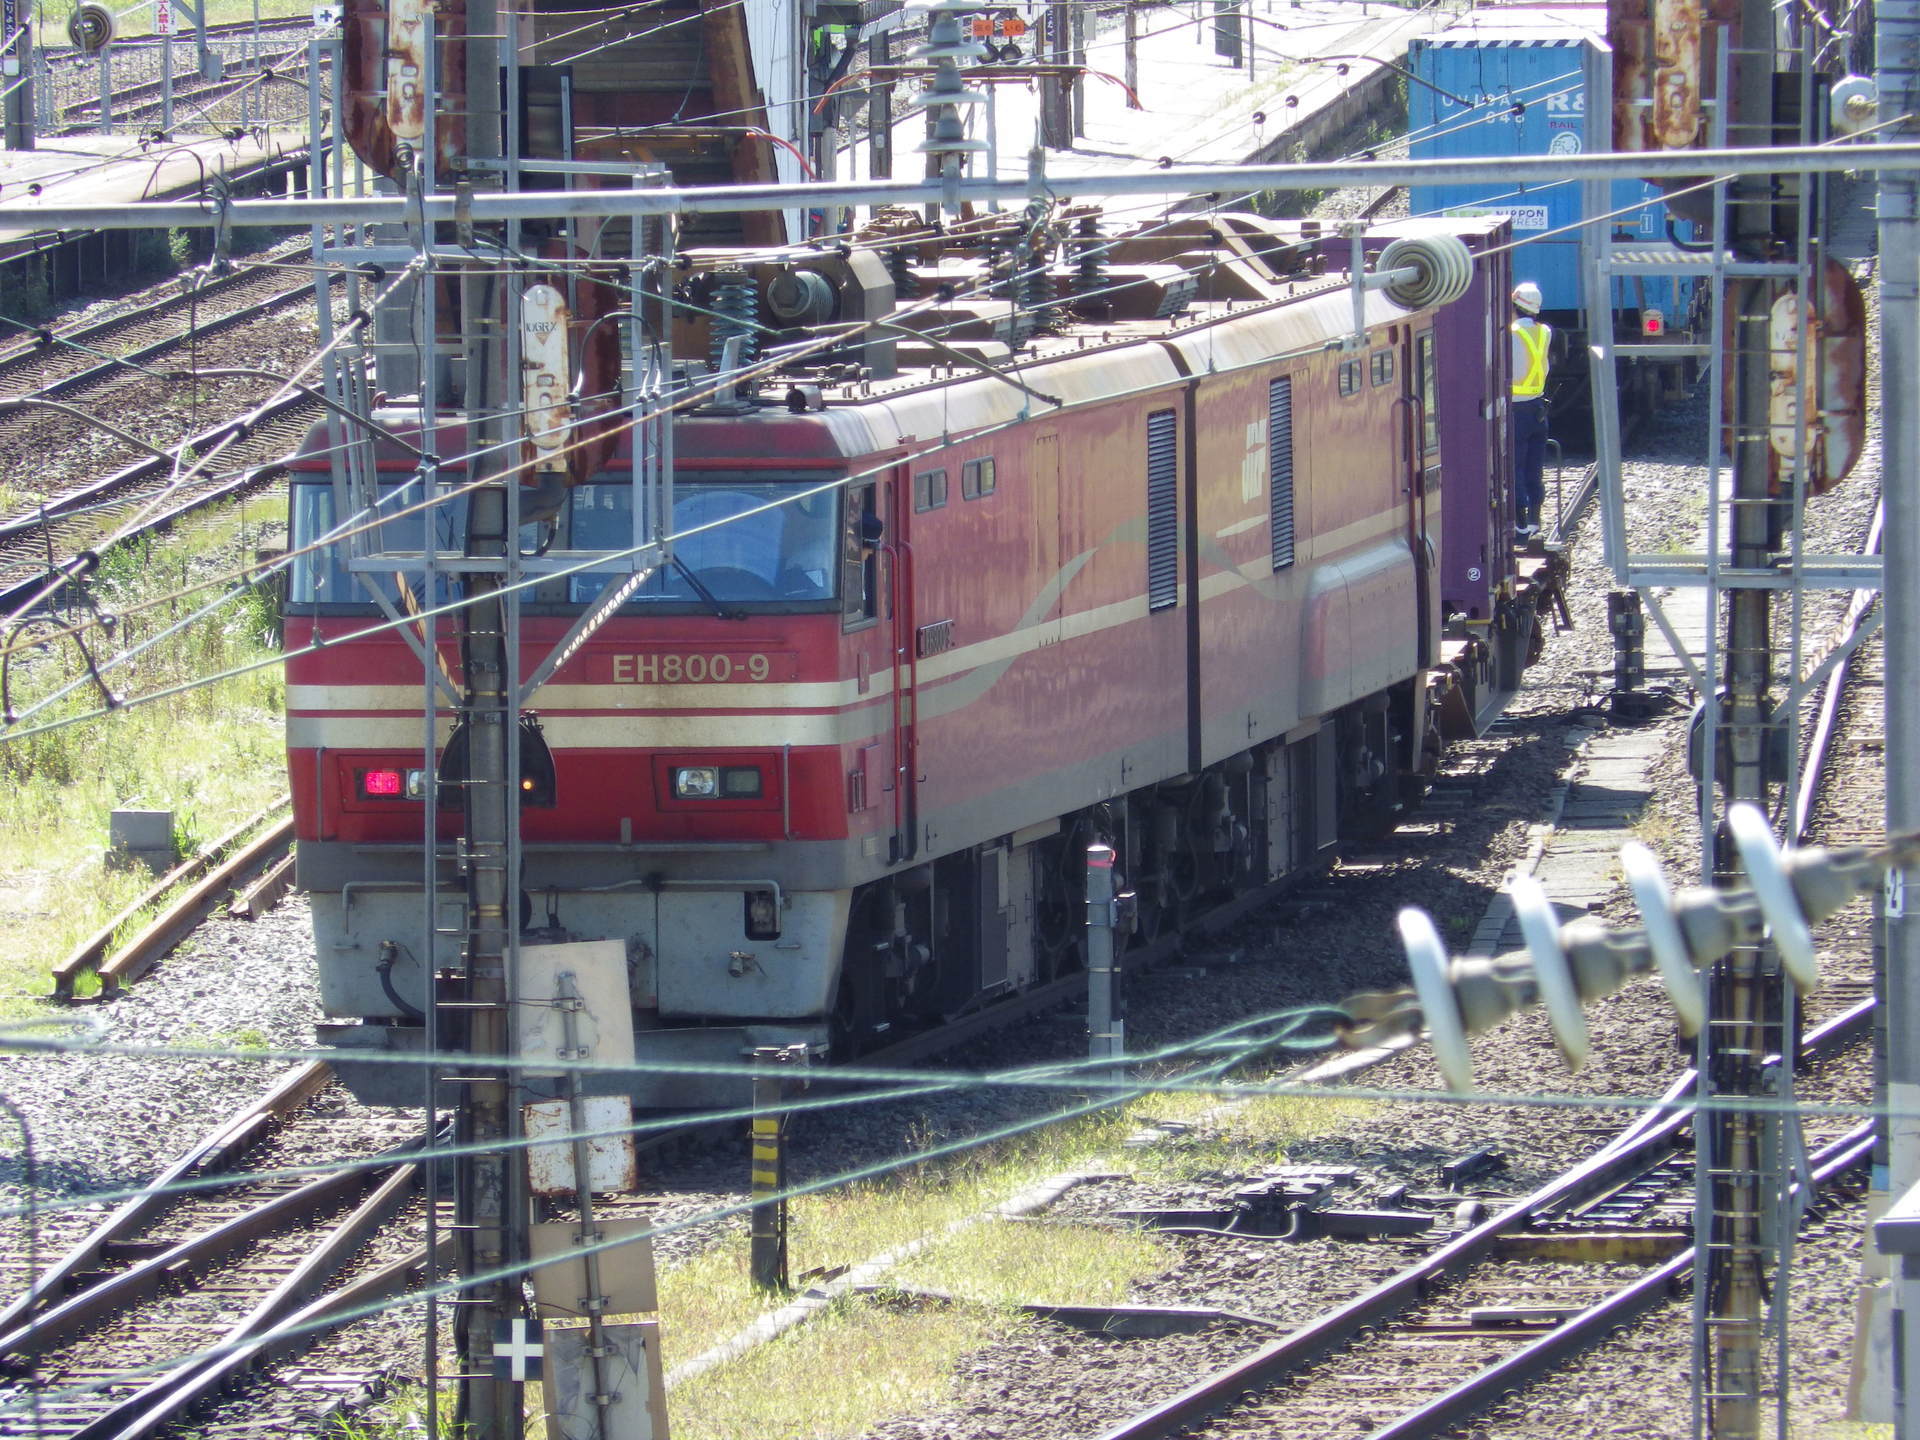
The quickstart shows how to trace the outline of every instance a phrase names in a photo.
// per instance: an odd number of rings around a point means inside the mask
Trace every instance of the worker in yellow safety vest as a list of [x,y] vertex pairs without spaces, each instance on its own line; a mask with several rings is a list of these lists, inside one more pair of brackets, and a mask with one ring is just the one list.
[[1552,329],[1537,318],[1544,299],[1537,283],[1524,280],[1511,292],[1515,316],[1511,324],[1511,390],[1514,444],[1515,537],[1520,543],[1530,541],[1539,533],[1544,495],[1543,473],[1548,432],[1545,393]]

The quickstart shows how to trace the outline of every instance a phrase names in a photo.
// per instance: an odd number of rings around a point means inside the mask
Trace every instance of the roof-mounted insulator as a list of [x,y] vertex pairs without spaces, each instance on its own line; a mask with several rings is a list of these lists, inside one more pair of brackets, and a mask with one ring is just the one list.
[[984,104],[987,97],[981,92],[966,89],[960,76],[959,61],[983,57],[987,52],[979,42],[963,37],[960,17],[978,7],[970,0],[929,0],[922,8],[929,16],[928,42],[910,52],[909,59],[936,66],[929,88],[908,102],[907,111],[924,110],[930,115],[929,136],[917,149],[919,153],[936,157],[940,174],[949,178],[958,177],[966,156],[987,151],[984,141],[966,139],[960,107]]

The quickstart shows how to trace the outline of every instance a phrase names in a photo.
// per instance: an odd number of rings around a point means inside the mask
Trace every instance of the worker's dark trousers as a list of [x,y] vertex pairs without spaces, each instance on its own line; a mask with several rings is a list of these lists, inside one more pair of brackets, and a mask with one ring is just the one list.
[[1538,526],[1541,522],[1541,511],[1544,500],[1544,467],[1548,434],[1545,397],[1513,400],[1515,475],[1514,479],[1515,523],[1522,526]]

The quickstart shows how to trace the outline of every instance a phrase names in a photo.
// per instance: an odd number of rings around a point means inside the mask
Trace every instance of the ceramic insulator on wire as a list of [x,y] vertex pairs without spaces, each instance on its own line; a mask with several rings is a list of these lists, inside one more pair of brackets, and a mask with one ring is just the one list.
[[[1425,1027],[1443,1075],[1456,1092],[1473,1087],[1467,1040],[1537,1001],[1545,1003],[1558,1045],[1570,1066],[1577,1068],[1591,1048],[1580,1003],[1614,992],[1635,974],[1659,970],[1684,1032],[1695,1033],[1706,1018],[1704,990],[1696,969],[1771,936],[1788,976],[1799,990],[1811,989],[1819,976],[1810,927],[1876,887],[1889,869],[1920,863],[1920,834],[1895,837],[1880,851],[1859,847],[1781,851],[1763,814],[1750,805],[1731,806],[1727,822],[1753,886],[1726,890],[1695,886],[1673,895],[1645,846],[1628,845],[1621,861],[1646,923],[1643,930],[1613,931],[1586,915],[1559,925],[1543,889],[1529,877],[1516,878],[1510,888],[1527,947],[1526,954],[1450,960],[1430,919],[1417,909],[1402,911],[1398,921]],[[1362,997],[1347,1044],[1375,1043],[1381,1031],[1409,1029],[1410,1014],[1389,996]]]
[[988,150],[984,141],[966,139],[961,107],[985,104],[987,97],[982,93],[965,88],[957,62],[986,56],[984,46],[961,35],[960,17],[979,7],[970,0],[932,0],[918,7],[929,15],[928,41],[909,53],[909,59],[936,66],[928,88],[908,101],[907,114],[924,109],[930,116],[930,134],[915,150],[935,158],[939,174],[957,177],[967,157]]
[[1107,259],[1108,247],[1101,237],[1098,218],[1093,215],[1083,215],[1076,223],[1075,287],[1078,294],[1094,294],[1105,290],[1107,283]]

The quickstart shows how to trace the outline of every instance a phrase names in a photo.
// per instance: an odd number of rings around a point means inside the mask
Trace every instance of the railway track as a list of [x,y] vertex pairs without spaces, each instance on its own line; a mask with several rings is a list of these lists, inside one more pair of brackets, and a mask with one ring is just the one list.
[[[208,47],[221,57],[222,79],[203,82],[197,75],[197,46],[192,34],[173,36],[174,100],[176,110],[219,99],[244,86],[257,83],[263,71],[289,67],[304,72],[307,39],[313,34],[310,20],[263,20],[259,28],[260,54],[251,53],[254,28],[251,20],[207,26]],[[155,36],[131,36],[116,43],[109,52],[110,113],[116,126],[160,114],[162,40]],[[52,91],[53,129],[58,133],[82,133],[100,125],[99,56],[67,49],[47,52],[45,62]]]
[[[418,1168],[400,1164],[328,1171],[314,1165],[316,1158],[369,1160],[417,1142],[417,1123],[357,1107],[320,1062],[287,1073],[265,1096],[220,1126],[39,1275],[35,1283],[0,1310],[0,1360],[13,1390],[0,1417],[0,1435],[125,1440],[157,1432],[266,1356],[263,1338],[277,1323],[315,1321],[405,1288],[426,1258],[395,1220],[417,1202]],[[350,1392],[365,1376],[308,1377],[308,1388]],[[175,1186],[210,1181],[243,1165],[249,1173],[181,1193]],[[305,1344],[281,1339],[276,1354]],[[228,1354],[203,1359],[200,1352],[223,1347]],[[277,1169],[319,1173],[267,1175]]]
[[68,512],[0,538],[0,614],[12,613],[41,594],[75,558],[91,550],[94,537],[137,508],[148,508],[143,520],[127,539],[164,531],[198,510],[257,491],[284,474],[278,462],[290,453],[324,409],[319,401],[297,393],[259,406],[190,438],[185,448],[203,456],[213,446],[221,446],[216,463],[190,479],[178,482],[172,457],[151,457],[126,467],[67,497]]
[[[1691,1273],[1692,1161],[1687,1151],[1693,1071],[1669,1088],[1662,1105],[1594,1156],[1486,1219],[1463,1207],[1459,1229],[1412,1243],[1425,1252],[1397,1274],[1310,1323],[1104,1431],[1099,1440],[1161,1440],[1207,1422],[1210,1434],[1356,1434],[1379,1440],[1434,1436],[1609,1335],[1619,1326],[1678,1295]],[[1840,1185],[1871,1162],[1874,1129],[1869,1122],[1826,1137],[1809,1166],[1818,1187]],[[1864,1038],[1874,1005],[1865,1000],[1804,1037],[1802,1064],[1828,1057]]]
[[[32,338],[0,348],[0,396],[54,398],[109,381],[137,378],[137,369],[191,338],[208,336],[261,317],[297,301],[312,302],[312,283],[291,284],[287,273],[273,267],[302,260],[308,251],[305,243],[270,253],[260,262],[205,281],[191,291],[177,290],[139,311],[55,331],[37,331]],[[17,419],[0,420],[0,442],[23,422]],[[0,522],[16,523],[27,517],[0,515]],[[47,507],[57,514],[62,505],[57,499]]]
[[[144,974],[205,919],[225,904],[229,913],[255,919],[292,886],[292,822],[281,805],[254,816],[196,856],[175,867],[126,908],[74,948],[52,969],[53,1000],[73,1001],[84,975],[97,978],[99,998],[112,999],[124,986]],[[132,934],[116,944],[116,938],[148,912],[152,915]]]
[[[65,414],[97,415],[112,429],[112,397],[128,384],[151,383],[176,353],[312,300],[311,284],[289,285],[285,273],[272,268],[248,267],[211,281],[191,294],[173,294],[137,313],[87,324],[0,350],[0,416],[0,443],[30,449],[34,426]],[[163,529],[200,507],[256,489],[275,477],[270,464],[291,451],[319,410],[318,402],[298,393],[186,438],[184,452],[199,456],[220,445],[213,473],[176,484],[172,456],[153,454],[0,519],[0,611],[11,610],[40,589],[50,574],[85,549],[136,506],[157,506],[136,534]],[[292,248],[267,256],[267,264],[295,257],[299,252]]]
[[[297,86],[302,106],[306,103],[306,45],[302,44],[253,56],[247,56],[228,64],[218,80],[202,79],[190,73],[173,79],[171,102],[175,123],[200,117],[215,106],[253,86],[281,82]],[[115,125],[159,122],[166,114],[165,80],[151,79],[114,91],[109,112]],[[101,104],[98,99],[72,107],[60,129],[67,133],[79,133],[98,128]]]

